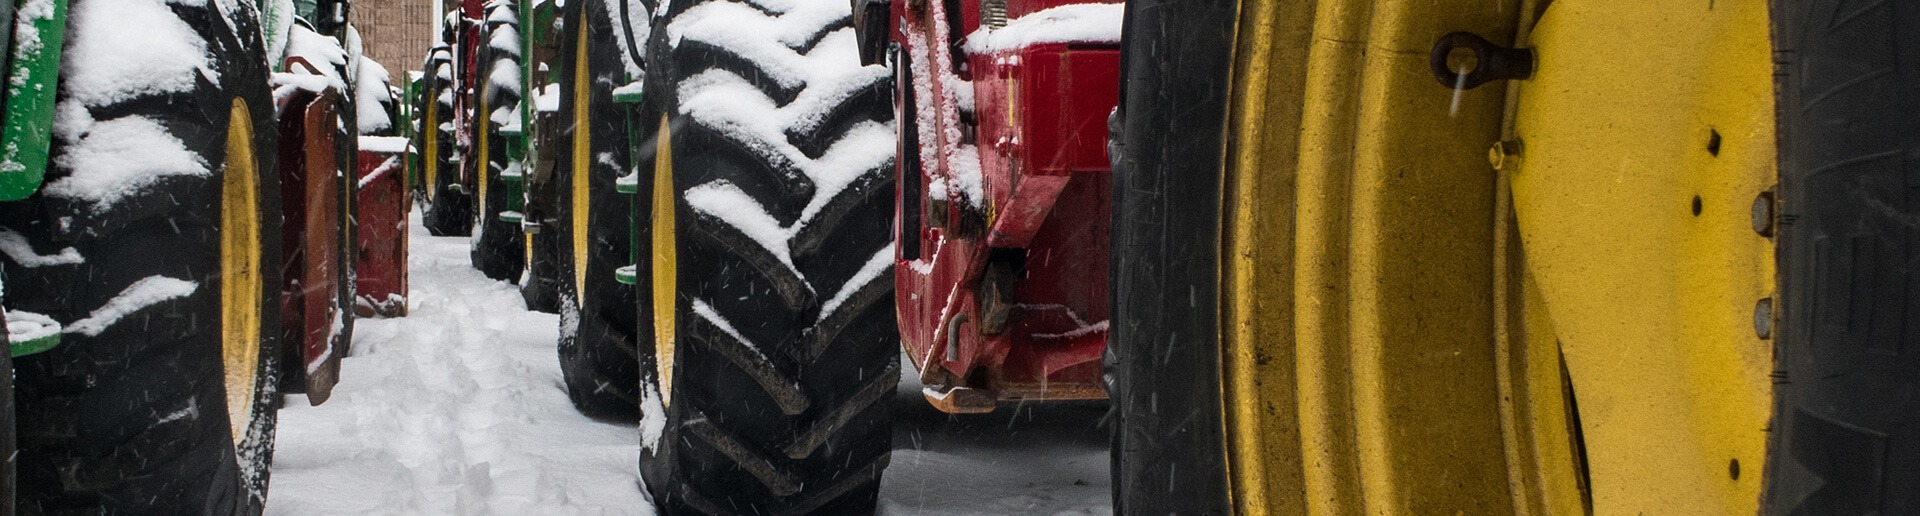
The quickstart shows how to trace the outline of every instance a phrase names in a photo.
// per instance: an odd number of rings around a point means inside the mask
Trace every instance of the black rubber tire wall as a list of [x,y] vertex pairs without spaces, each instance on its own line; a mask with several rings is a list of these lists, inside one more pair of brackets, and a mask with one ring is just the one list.
[[[484,199],[476,197],[470,254],[470,263],[488,278],[513,282],[519,281],[525,262],[525,235],[519,224],[500,220],[499,214],[508,210],[510,199],[506,185],[502,183],[501,172],[513,163],[508,157],[509,140],[500,134],[500,128],[510,121],[493,119],[491,112],[520,102],[520,96],[514,92],[492,87],[491,74],[497,66],[520,67],[518,56],[494,49],[490,43],[496,27],[489,25],[481,30],[476,58],[478,67],[474,95],[486,98],[485,109],[489,113],[475,113],[477,137],[486,139],[489,151],[486,163],[475,163],[488,186]],[[488,18],[495,9],[514,9],[513,3],[500,3],[487,7]],[[475,162],[478,155],[477,146],[472,152]],[[481,106],[477,101],[470,104]]]
[[[16,428],[17,424],[12,376],[13,369],[10,345],[10,341],[4,333],[0,333],[0,343],[9,343],[8,352],[0,352],[0,370],[6,373],[5,381],[0,381],[0,516],[11,516],[15,513],[16,495],[16,474],[18,459],[16,441]],[[0,327],[6,327],[5,314],[0,314]]]
[[[136,213],[155,205],[154,214],[129,220],[97,235],[61,235],[51,223],[84,208],[40,192],[20,202],[0,203],[0,221],[25,236],[37,254],[53,254],[71,246],[86,259],[82,264],[31,266],[6,258],[6,306],[48,315],[71,326],[139,280],[160,276],[197,283],[193,293],[135,310],[94,335],[67,333],[58,348],[17,359],[14,366],[19,419],[19,488],[21,512],[168,514],[253,514],[261,511],[267,486],[275,420],[275,332],[267,326],[278,320],[279,198],[275,160],[275,130],[259,27],[248,10],[224,17],[214,2],[201,6],[171,5],[171,10],[205,39],[219,83],[200,80],[188,93],[131,95],[124,101],[87,109],[98,120],[141,115],[158,121],[210,166],[207,176],[169,176],[110,207]],[[222,359],[219,249],[221,182],[230,105],[234,97],[245,98],[251,111],[257,161],[264,292],[256,310],[262,323],[253,420],[241,446],[234,446],[227,414]],[[77,16],[94,0],[75,0],[68,45],[96,37]],[[55,139],[49,183],[74,173],[61,160],[71,142]]]
[[[525,269],[526,273],[521,282],[521,296],[528,310],[555,314],[559,314],[559,298],[558,293],[560,280],[558,246],[554,234],[558,223],[557,219],[540,220],[542,231],[524,236],[530,242]],[[540,202],[531,197],[528,202]]]
[[[554,223],[547,226],[554,236],[558,269],[558,293],[561,326],[558,352],[569,395],[577,408],[592,416],[632,418],[638,411],[638,359],[636,351],[635,287],[615,281],[614,270],[631,263],[629,213],[633,196],[616,192],[614,182],[624,171],[589,158],[587,163],[575,163],[571,152],[580,126],[588,128],[590,157],[611,154],[614,163],[628,163],[632,152],[626,142],[626,107],[612,102],[611,89],[627,83],[603,0],[581,0],[569,4],[564,13],[568,35],[559,56],[566,69],[560,100],[561,126],[566,127],[556,161]],[[589,32],[587,51],[589,98],[578,98],[573,93],[576,38],[582,26]],[[573,223],[575,216],[587,217],[585,291],[577,289]],[[576,214],[572,202],[575,181],[587,181],[588,213]],[[589,120],[583,122],[572,119],[578,102],[587,102]]]
[[1233,48],[1235,5],[1230,2],[1175,2],[1168,0],[1128,1],[1123,32],[1121,101],[1109,136],[1114,180],[1110,271],[1114,324],[1105,357],[1111,408],[1114,505],[1115,514],[1224,514],[1230,511],[1221,409],[1219,270],[1223,219],[1221,193],[1229,66]]
[[[892,238],[893,184],[891,159],[872,167],[810,220],[799,220],[815,189],[812,181],[796,164],[751,150],[790,147],[816,157],[846,139],[857,123],[890,121],[891,77],[879,76],[838,102],[828,120],[811,128],[787,128],[785,141],[745,141],[682,109],[681,82],[708,71],[730,72],[756,87],[778,106],[806,97],[805,89],[834,87],[830,81],[784,89],[749,60],[689,36],[670,48],[662,35],[689,10],[729,4],[722,0],[675,3],[650,46],[648,95],[671,116],[677,251],[677,324],[671,392],[661,439],[642,445],[641,469],[654,501],[665,514],[860,514],[874,511],[880,478],[890,458],[891,430],[888,402],[897,384],[899,354],[890,269],[855,289],[849,300],[823,316],[823,303],[849,285],[862,265],[889,248]],[[786,243],[792,255],[791,269],[732,225],[689,207],[686,191],[723,180],[747,193],[784,227],[804,223],[808,229]],[[843,10],[839,19],[822,20],[814,36],[793,51],[810,55],[823,34],[851,30]],[[697,301],[731,324],[745,343],[694,309]],[[849,73],[860,68],[848,37],[844,64]],[[760,16],[781,16],[752,3],[739,3],[738,9],[761,9]],[[772,38],[777,35],[744,33],[739,36]]]
[[1777,0],[1773,2],[1782,215],[1779,219],[1780,328],[1775,347],[1775,407],[1766,472],[1766,514],[1920,514],[1920,395],[1920,288],[1920,199],[1913,188],[1920,183],[1920,5],[1912,2],[1851,3],[1828,0]]
[[[421,97],[422,108],[420,112],[424,114],[426,103],[436,104],[436,119],[422,121],[421,129],[422,138],[436,138],[438,151],[437,170],[432,184],[427,184],[423,214],[423,224],[433,236],[469,236],[472,229],[472,196],[456,187],[459,183],[459,168],[454,165],[453,157],[458,152],[453,132],[440,129],[441,125],[455,120],[454,105],[449,101],[441,101],[441,94],[454,86],[453,81],[438,79],[435,70],[429,69],[425,75],[427,85]],[[442,33],[448,42],[455,42],[454,36],[457,32],[454,27],[449,27]],[[456,68],[449,74],[457,78],[459,72]]]

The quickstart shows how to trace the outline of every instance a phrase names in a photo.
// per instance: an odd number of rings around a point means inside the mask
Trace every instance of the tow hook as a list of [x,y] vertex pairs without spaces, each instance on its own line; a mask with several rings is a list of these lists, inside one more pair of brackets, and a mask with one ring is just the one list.
[[[1430,52],[1429,59],[1430,68],[1435,78],[1442,86],[1452,89],[1473,89],[1483,84],[1497,80],[1523,80],[1531,77],[1534,69],[1534,51],[1529,48],[1511,48],[1497,45],[1474,33],[1460,31],[1446,34],[1436,40]],[[1472,51],[1474,58],[1474,68],[1463,73],[1448,65],[1449,59],[1454,50],[1463,48]]]

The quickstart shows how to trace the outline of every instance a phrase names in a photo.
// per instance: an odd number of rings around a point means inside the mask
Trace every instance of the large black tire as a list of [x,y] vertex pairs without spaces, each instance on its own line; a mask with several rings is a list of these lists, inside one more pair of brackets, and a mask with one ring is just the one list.
[[576,408],[592,416],[632,418],[638,411],[638,359],[636,351],[635,287],[614,281],[615,269],[631,264],[631,196],[618,193],[614,184],[633,155],[628,142],[628,109],[612,101],[611,90],[628,82],[603,0],[570,2],[564,15],[568,35],[559,57],[566,68],[560,101],[563,148],[556,154],[554,221],[548,225],[557,248],[560,327],[558,353],[569,395]]
[[[18,459],[16,443],[16,414],[13,390],[13,372],[10,342],[6,333],[0,331],[0,343],[9,344],[9,349],[0,353],[0,372],[4,372],[4,377],[0,379],[0,516],[10,516],[15,513],[16,493],[16,474]],[[5,328],[7,321],[4,314],[0,314],[0,328]]]
[[1117,514],[1223,514],[1230,513],[1222,420],[1218,270],[1223,218],[1220,191],[1229,63],[1233,47],[1235,11],[1231,3],[1186,3],[1158,0],[1128,2],[1124,30],[1121,101],[1112,119],[1109,150],[1114,177],[1110,271],[1114,324],[1104,359],[1112,408],[1114,509]]
[[1782,315],[1775,347],[1775,405],[1766,471],[1766,514],[1920,514],[1920,395],[1920,349],[1914,349],[1920,258],[1920,199],[1912,193],[1920,174],[1920,37],[1920,4],[1896,1],[1856,7],[1840,1],[1773,1],[1781,206],[1778,258]]
[[[169,5],[80,0],[73,2],[68,35],[69,56],[128,37],[114,18],[132,9],[152,9],[142,20],[192,30],[206,46],[208,73],[183,69],[184,84],[162,82],[181,77],[148,76],[75,95],[72,79],[109,64],[70,60],[63,69],[61,101],[85,109],[85,116],[64,116],[56,123],[52,165],[45,189],[22,201],[0,204],[0,221],[26,239],[35,255],[57,255],[70,247],[84,262],[5,256],[6,306],[49,315],[67,325],[61,346],[16,360],[15,366],[19,419],[19,505],[24,513],[253,514],[264,506],[275,419],[274,369],[277,356],[270,324],[278,321],[278,252],[279,191],[274,163],[275,127],[260,28],[247,9],[223,14],[217,4]],[[83,149],[107,143],[89,139],[114,137],[105,124],[157,127],[206,165],[206,174],[180,173],[129,184],[117,200],[98,204],[78,178],[116,172],[89,163]],[[228,368],[251,380],[228,385]],[[229,388],[234,406],[248,415],[229,419]],[[252,300],[225,307],[223,298],[242,300]]]
[[[560,271],[559,244],[554,234],[554,218],[542,221],[542,231],[524,236],[528,241],[525,275],[520,281],[522,298],[528,310],[555,314],[559,313],[559,297]],[[530,202],[536,198],[529,197]]]
[[[430,60],[421,97],[423,118],[420,131],[424,143],[429,139],[433,140],[432,148],[423,148],[422,163],[431,171],[424,171],[423,225],[433,236],[469,236],[472,229],[472,198],[460,185],[459,171],[454,157],[457,153],[454,132],[442,129],[442,125],[451,123],[455,118],[453,97],[454,79],[458,72],[451,65],[451,50],[435,48],[436,52],[447,51],[448,60],[436,63]],[[442,33],[443,41],[455,42],[456,27],[450,23]]]
[[[502,182],[502,173],[515,163],[509,158],[507,138],[501,135],[500,128],[511,121],[494,119],[493,111],[506,112],[521,100],[516,85],[496,85],[492,79],[495,70],[504,67],[519,68],[519,56],[492,45],[492,40],[498,25],[489,21],[481,31],[480,44],[476,54],[478,84],[474,88],[476,110],[474,120],[477,141],[484,142],[484,155],[476,148],[467,161],[472,163],[478,180],[474,202],[475,207],[470,254],[471,264],[490,279],[519,282],[525,260],[525,236],[518,223],[501,220],[500,214],[509,210],[509,190]],[[496,3],[487,8],[487,18],[491,20],[496,10],[504,9],[510,12],[515,6],[511,3]],[[517,26],[513,21],[500,23],[511,28]]]
[[[846,2],[798,2],[787,13],[761,4],[710,0],[675,3],[650,45],[648,98],[664,106],[670,134],[660,136],[657,174],[669,172],[673,195],[656,195],[655,216],[673,213],[669,232],[656,220],[652,257],[674,256],[655,265],[656,279],[657,320],[673,321],[672,340],[656,348],[664,367],[646,373],[641,470],[654,502],[667,514],[860,514],[874,511],[880,477],[890,458],[891,431],[888,402],[897,385],[899,352],[892,297],[893,153],[862,154],[868,160],[814,161],[838,150],[892,148],[891,77],[880,67],[860,67]],[[780,128],[776,114],[728,109],[744,105],[825,114]],[[773,18],[813,20],[812,26],[766,30]],[[741,51],[751,46],[791,50],[777,55]],[[667,43],[668,32],[680,36],[676,47]],[[806,68],[802,79],[786,71]]]

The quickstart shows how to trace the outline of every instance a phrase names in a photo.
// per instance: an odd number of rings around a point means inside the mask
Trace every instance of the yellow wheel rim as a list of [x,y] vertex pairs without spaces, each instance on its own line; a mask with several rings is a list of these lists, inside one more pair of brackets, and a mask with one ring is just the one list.
[[483,87],[477,92],[478,100],[478,108],[476,113],[475,128],[477,138],[476,185],[477,197],[474,201],[478,217],[477,224],[487,224],[492,216],[487,203],[488,187],[488,176],[491,171],[489,140],[490,140],[490,122],[489,103]]
[[590,88],[587,55],[587,29],[583,24],[577,38],[573,91],[574,129],[572,156],[571,197],[572,205],[571,222],[576,304],[583,298],[587,272],[587,240],[590,170],[592,165],[591,160]]
[[676,335],[677,253],[675,229],[675,195],[672,177],[672,159],[670,127],[666,116],[662,115],[658,130],[652,201],[651,235],[653,252],[651,257],[654,340],[656,348],[656,361],[662,406],[670,404],[672,372]]
[[424,190],[429,201],[437,197],[437,181],[439,145],[439,128],[437,123],[438,106],[436,100],[429,98],[426,104],[422,143],[423,147]]
[[222,353],[228,409],[234,443],[238,445],[243,439],[252,420],[261,350],[261,320],[259,311],[262,304],[263,280],[261,276],[261,231],[258,215],[259,209],[258,176],[250,111],[244,99],[235,98],[232,103],[226,146],[226,160],[223,166],[220,250],[221,262],[221,323]]

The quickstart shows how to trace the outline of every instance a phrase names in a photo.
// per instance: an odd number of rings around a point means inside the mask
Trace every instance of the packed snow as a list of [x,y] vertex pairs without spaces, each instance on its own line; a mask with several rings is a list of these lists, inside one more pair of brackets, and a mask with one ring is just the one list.
[[48,196],[89,201],[96,207],[109,206],[168,176],[211,176],[209,165],[202,157],[188,150],[182,141],[157,121],[144,116],[130,115],[112,120],[95,121],[90,118],[60,121],[84,123],[85,129],[56,127],[56,134],[80,134],[78,141],[70,141],[55,161],[56,165],[70,170],[71,174],[49,182],[43,190]]
[[997,28],[983,26],[967,36],[964,49],[970,54],[982,54],[1011,51],[1034,45],[1053,43],[1116,43],[1120,42],[1124,5],[1116,3],[1065,4],[1011,19],[1005,26]]
[[[621,48],[619,52],[626,75],[627,80],[637,82],[644,81],[645,75],[643,63],[644,58],[640,50],[647,44],[651,34],[651,14],[641,2],[600,2],[606,11],[607,18],[615,28],[615,38]],[[621,11],[626,11],[624,18]]]
[[[566,398],[555,351],[557,316],[527,311],[515,286],[488,279],[469,266],[467,238],[429,236],[415,213],[411,228],[409,316],[390,319],[362,319],[356,322],[352,353],[342,361],[340,379],[326,405],[313,407],[292,396],[281,411],[267,512],[276,515],[341,514],[653,514],[636,471],[640,446],[662,434],[664,422],[599,421],[579,415]],[[893,403],[895,418],[894,455],[882,482],[881,515],[1110,514],[1104,402],[1008,404],[995,414],[951,415],[938,412],[922,399],[911,365],[902,360],[902,382]],[[658,393],[643,392],[643,404],[659,407]]]
[[170,277],[155,275],[134,282],[102,306],[92,311],[89,316],[72,322],[64,331],[94,337],[125,316],[158,303],[191,295],[198,289],[199,283]]
[[389,89],[390,75],[385,67],[371,58],[364,56],[358,59],[355,95],[356,120],[359,134],[375,134],[392,128],[392,123],[387,112],[387,107],[395,102]]
[[636,471],[639,437],[635,424],[591,420],[574,411],[563,388],[555,348],[557,321],[554,315],[527,311],[515,286],[488,279],[470,267],[466,237],[432,237],[423,230],[416,214],[410,230],[408,315],[402,318],[357,320],[351,354],[342,360],[339,380],[328,403],[315,407],[290,396],[280,418],[268,510],[272,514],[648,514]]
[[31,312],[12,310],[5,310],[6,328],[10,342],[18,343],[35,340],[53,335],[60,332],[62,327],[57,321],[45,315]]
[[206,42],[162,0],[127,0],[118,2],[76,2],[69,17],[68,36],[62,62],[61,86],[68,97],[90,106],[104,106],[144,95],[188,92],[202,75],[212,82],[218,82],[218,73],[208,66],[210,57]]
[[74,247],[66,247],[51,255],[41,255],[33,249],[24,235],[10,229],[0,228],[0,252],[4,252],[13,262],[23,267],[32,268],[50,265],[71,265],[84,263],[84,258]]

